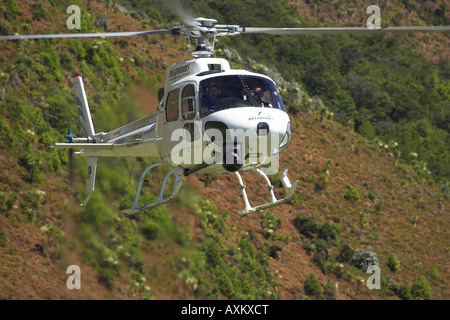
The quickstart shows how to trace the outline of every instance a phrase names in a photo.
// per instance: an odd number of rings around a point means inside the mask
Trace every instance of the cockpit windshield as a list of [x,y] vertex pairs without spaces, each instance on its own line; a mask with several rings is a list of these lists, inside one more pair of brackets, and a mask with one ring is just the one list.
[[273,108],[285,111],[285,109],[275,84],[271,81],[265,78],[255,76],[237,75],[230,76],[219,76],[201,81],[199,89],[200,97],[200,116],[203,117],[218,111],[231,108],[250,107]]

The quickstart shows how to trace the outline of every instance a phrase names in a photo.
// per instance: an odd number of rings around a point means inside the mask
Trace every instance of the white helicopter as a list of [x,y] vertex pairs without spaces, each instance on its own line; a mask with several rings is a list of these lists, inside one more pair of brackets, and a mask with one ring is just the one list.
[[[276,198],[268,175],[278,172],[278,156],[287,146],[291,137],[290,121],[274,81],[264,75],[244,70],[231,69],[227,59],[212,58],[216,37],[253,33],[280,35],[363,33],[394,32],[449,32],[450,27],[396,27],[375,29],[361,28],[265,28],[241,27],[237,25],[218,25],[215,19],[197,18],[183,27],[174,27],[164,30],[133,32],[89,33],[0,36],[0,40],[41,39],[52,38],[118,37],[157,34],[166,34],[197,39],[197,49],[191,53],[194,59],[170,66],[166,72],[165,88],[161,88],[158,95],[160,102],[156,113],[107,133],[96,133],[94,128],[82,79],[78,73],[74,81],[82,138],[75,137],[69,129],[66,143],[56,143],[53,148],[83,149],[76,154],[87,158],[87,198],[82,205],[86,205],[94,191],[98,157],[148,157],[153,163],[145,169],[141,175],[133,207],[123,212],[131,214],[166,203],[178,194],[183,184],[182,175],[235,172],[244,198],[245,208],[240,214],[256,212],[282,204],[289,200],[295,191],[298,181],[291,183],[285,169],[280,178],[287,194],[281,199]],[[240,172],[247,170],[257,171],[265,180],[271,196],[271,202],[251,207]],[[149,170],[162,165],[172,167],[165,177],[157,201],[139,206],[138,202],[145,177]],[[168,197],[163,196],[170,175],[176,175],[172,191]],[[205,40],[212,41],[212,46],[208,46]]]

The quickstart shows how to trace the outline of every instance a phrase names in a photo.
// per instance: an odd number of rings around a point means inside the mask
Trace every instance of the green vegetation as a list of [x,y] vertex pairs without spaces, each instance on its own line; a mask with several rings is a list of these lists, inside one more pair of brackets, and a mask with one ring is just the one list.
[[413,296],[412,296],[410,287],[407,285],[402,285],[399,290],[399,297],[403,300],[413,300]]
[[[19,225],[27,224],[38,229],[43,245],[43,254],[53,261],[64,261],[64,249],[79,251],[84,263],[95,269],[99,280],[106,288],[117,288],[119,280],[128,284],[120,289],[133,299],[152,299],[155,295],[150,282],[164,283],[166,274],[148,266],[147,254],[164,254],[165,269],[178,274],[175,282],[185,286],[187,296],[202,299],[279,299],[281,295],[280,275],[268,266],[272,258],[284,264],[284,249],[300,241],[312,261],[329,280],[323,288],[316,276],[312,273],[304,283],[305,294],[316,298],[337,299],[337,294],[331,278],[365,289],[358,279],[371,264],[378,264],[377,254],[369,250],[354,251],[350,244],[356,236],[365,246],[383,232],[369,226],[391,203],[381,192],[365,190],[360,185],[346,186],[342,194],[334,177],[330,159],[325,168],[317,166],[317,176],[310,178],[317,196],[343,198],[356,206],[364,202],[359,193],[369,199],[367,208],[342,214],[345,209],[315,205],[307,208],[309,216],[298,214],[293,222],[299,233],[293,237],[282,233],[283,219],[269,210],[256,217],[255,227],[243,232],[238,223],[230,223],[227,212],[219,212],[213,204],[194,195],[188,188],[185,194],[168,206],[148,210],[136,216],[126,216],[117,209],[129,208],[134,200],[136,172],[149,164],[140,158],[135,164],[128,160],[101,160],[97,175],[96,191],[86,208],[76,215],[61,203],[57,209],[76,223],[76,239],[68,238],[58,217],[51,216],[46,191],[55,180],[69,179],[67,170],[69,159],[67,153],[49,147],[56,142],[63,141],[69,126],[77,133],[78,117],[73,96],[70,92],[72,76],[78,71],[83,75],[97,131],[107,131],[134,120],[141,115],[134,103],[134,81],[156,93],[161,84],[164,60],[153,56],[127,39],[66,40],[61,41],[20,42],[4,44],[8,58],[0,61],[0,149],[13,160],[12,166],[19,177],[17,182],[1,167],[1,183],[9,187],[0,192],[0,218]],[[419,178],[440,182],[440,193],[432,196],[449,198],[450,159],[448,63],[434,64],[407,49],[396,37],[343,36],[339,37],[272,37],[247,35],[241,38],[221,39],[217,49],[236,49],[244,57],[231,62],[266,73],[279,71],[279,89],[290,112],[299,114],[310,111],[320,116],[324,131],[328,130],[326,118],[350,124],[344,131],[332,132],[346,143],[353,128],[375,144],[382,140],[385,153],[394,153],[397,174],[408,183]],[[260,26],[312,26],[299,16],[286,1],[261,1],[256,7],[248,1],[191,1],[193,11],[205,12],[224,23]],[[163,0],[123,1],[144,24],[168,26],[174,16],[166,9],[156,8]],[[20,20],[23,11],[16,0],[5,0],[0,5],[0,34],[26,33],[29,27]],[[401,299],[431,299],[431,289],[426,278],[416,278],[412,286],[404,285],[394,291]],[[101,31],[109,27],[108,12],[98,15],[83,15],[82,32]],[[30,3],[32,20],[43,20],[48,1]],[[401,263],[395,255],[380,252],[395,279]],[[85,159],[75,159],[75,181],[84,181],[86,173]],[[84,199],[86,189],[75,182],[73,187],[61,190],[64,194]],[[303,192],[292,204],[293,216],[306,208],[303,204],[311,195]],[[442,286],[446,281],[435,266],[427,275],[432,285]],[[422,201],[417,204],[421,225],[426,223],[429,203]],[[196,225],[180,225],[175,215],[186,210]],[[155,186],[146,184],[141,203],[154,201]],[[13,251],[3,227],[0,231],[0,247]],[[349,224],[346,214],[359,216],[362,229]],[[51,0],[52,10],[64,12],[66,2]],[[308,164],[314,164],[312,155],[318,145],[307,141],[306,148],[310,153]],[[157,43],[160,38],[152,37],[147,43],[166,50],[169,45]],[[153,179],[159,180],[167,173],[163,170],[151,173]],[[418,212],[408,216],[415,226],[419,224]],[[129,50],[129,56],[115,52],[117,47]],[[176,253],[165,253],[164,247],[177,247]],[[313,121],[309,121],[302,130],[314,128]],[[398,247],[407,241],[399,235]],[[331,178],[323,173],[330,168]]]
[[420,277],[413,280],[413,283],[411,289],[411,293],[415,300],[427,300],[431,299],[431,290],[430,286],[428,282],[424,277]]
[[[410,152],[418,152],[418,160],[428,163],[433,179],[450,178],[450,109],[449,104],[450,88],[448,80],[449,64],[444,60],[434,63],[426,60],[424,56],[409,49],[408,39],[399,35],[373,36],[361,35],[323,36],[319,37],[311,36],[294,37],[286,36],[246,35],[221,41],[217,47],[225,52],[231,44],[243,58],[238,62],[250,68],[257,63],[266,66],[260,72],[279,72],[285,80],[300,84],[302,99],[296,103],[291,103],[293,91],[283,86],[281,92],[290,93],[284,97],[291,113],[302,112],[314,105],[308,97],[317,97],[322,101],[320,109],[329,109],[337,121],[344,123],[353,118],[355,129],[371,141],[378,137],[385,141],[398,141],[401,160],[408,161]],[[299,16],[295,7],[286,1],[260,1],[256,7],[253,3],[235,0],[224,2],[219,0],[187,2],[199,16],[206,12],[221,23],[235,23],[245,26],[272,27],[305,27],[318,26]],[[444,15],[434,15],[418,5],[430,24],[449,25]],[[340,3],[335,9],[354,8],[354,3]],[[149,0],[134,0],[135,5],[155,3]],[[384,22],[399,24],[389,17]]]
[[336,300],[337,298],[337,293],[335,285],[334,286],[331,282],[327,282],[327,283],[324,287],[324,295],[327,300]]
[[346,190],[343,194],[343,198],[348,201],[350,202],[354,202],[358,200],[360,196],[358,191],[356,188],[348,186],[345,186]]
[[314,274],[310,274],[310,275],[305,282],[304,288],[305,290],[305,294],[307,295],[316,297],[316,299],[322,299],[323,297],[322,288],[320,283],[316,276]]
[[400,262],[395,255],[391,254],[388,257],[387,266],[388,264],[389,269],[393,272],[395,272],[399,270],[400,266]]
[[5,231],[2,229],[0,229],[0,247],[5,247],[7,243],[7,239]]
[[[207,200],[200,204],[200,213],[197,213],[203,230],[207,236],[201,247],[203,254],[193,253],[200,261],[195,261],[195,267],[182,271],[183,276],[189,283],[194,284],[196,292],[216,299],[219,293],[230,299],[278,299],[276,291],[279,290],[279,285],[273,275],[267,270],[268,266],[270,245],[264,246],[263,250],[255,250],[249,233],[242,234],[236,246],[227,246],[222,242],[220,234],[228,233],[225,227],[224,220],[228,216],[223,214],[218,215],[214,206]],[[215,280],[207,282],[206,278],[201,275],[206,272],[212,274]],[[271,226],[271,217],[269,212],[268,222]]]

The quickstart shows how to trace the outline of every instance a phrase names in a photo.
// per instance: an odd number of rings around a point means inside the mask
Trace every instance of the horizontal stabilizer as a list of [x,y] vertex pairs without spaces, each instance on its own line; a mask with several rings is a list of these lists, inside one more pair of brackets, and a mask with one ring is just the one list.
[[53,147],[53,148],[58,149],[105,149],[110,149],[112,148],[114,144],[112,143],[56,143]]

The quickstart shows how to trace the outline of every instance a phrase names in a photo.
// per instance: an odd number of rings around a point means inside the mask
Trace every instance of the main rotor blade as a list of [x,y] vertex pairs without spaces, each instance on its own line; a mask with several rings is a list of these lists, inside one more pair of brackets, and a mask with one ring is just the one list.
[[120,32],[98,33],[88,33],[54,34],[49,34],[27,35],[0,36],[0,40],[13,40],[36,39],[43,39],[66,38],[86,38],[109,37],[119,37],[136,36],[154,34],[175,34],[179,28],[170,28],[172,29],[164,30],[141,31],[135,32]]
[[388,27],[377,29],[370,29],[366,27],[341,27],[319,28],[269,28],[247,27],[241,27],[237,29],[238,32],[243,33],[263,34],[280,35],[305,35],[328,34],[340,34],[363,33],[368,33],[391,32],[396,33],[419,32],[450,32],[450,26],[418,26],[416,27]]

